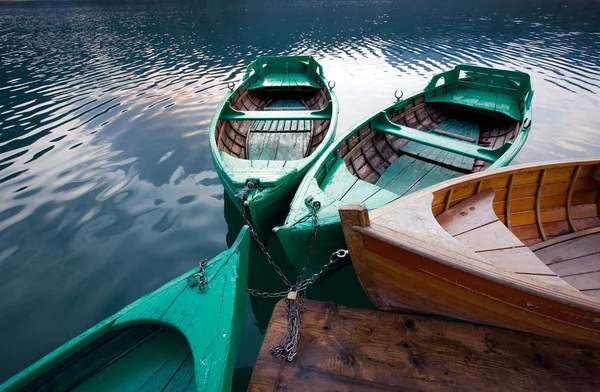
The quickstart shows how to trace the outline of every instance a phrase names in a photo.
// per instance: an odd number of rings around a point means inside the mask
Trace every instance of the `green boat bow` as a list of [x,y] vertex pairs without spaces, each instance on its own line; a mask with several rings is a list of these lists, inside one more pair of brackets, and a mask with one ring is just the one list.
[[249,248],[248,228],[244,227],[232,247],[206,262],[203,268],[206,282],[204,284],[198,267],[174,279],[158,289],[142,297],[117,313],[81,334],[0,385],[1,391],[172,391],[229,391],[242,330],[239,326],[243,324]]
[[[286,57],[261,57],[249,65],[241,83],[227,95],[215,111],[210,132],[211,155],[217,172],[226,192],[240,210],[245,213],[262,239],[266,242],[273,226],[281,223],[288,211],[290,202],[301,180],[307,171],[333,141],[337,124],[338,106],[337,99],[325,79],[322,66],[310,56],[290,56]],[[237,198],[240,194],[244,195],[244,201]]]
[[290,211],[283,225],[273,229],[293,265],[300,271],[311,239],[312,221],[307,199],[318,201],[321,206],[317,213],[319,228],[313,247],[309,273],[314,273],[325,263],[334,251],[345,247],[338,211],[338,206],[354,203],[364,203],[370,209],[382,206],[398,198],[439,182],[469,173],[508,165],[526,142],[531,124],[531,103],[533,92],[529,75],[525,73],[464,65],[460,65],[451,70],[434,76],[423,90],[393,104],[362,121],[336,141],[322,156],[306,175],[292,201]]

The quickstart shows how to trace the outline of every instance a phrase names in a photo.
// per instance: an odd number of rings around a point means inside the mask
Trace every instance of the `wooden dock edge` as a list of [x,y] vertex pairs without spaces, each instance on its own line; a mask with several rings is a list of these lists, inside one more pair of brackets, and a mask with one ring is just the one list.
[[271,348],[286,341],[287,325],[284,299],[275,306],[248,390],[253,392],[272,391],[423,391],[461,391],[480,390],[491,391],[522,390],[575,391],[600,391],[600,348],[564,342],[529,334],[492,327],[478,326],[432,318],[369,310],[355,309],[330,303],[305,300],[298,355],[292,362],[270,355]]

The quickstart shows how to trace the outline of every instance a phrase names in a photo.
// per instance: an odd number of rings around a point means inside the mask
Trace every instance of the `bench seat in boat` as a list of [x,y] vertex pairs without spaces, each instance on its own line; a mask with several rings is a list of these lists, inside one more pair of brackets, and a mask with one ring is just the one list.
[[493,203],[495,194],[494,190],[485,190],[472,196],[449,209],[437,217],[438,222],[449,234],[484,258],[496,267],[534,279],[560,286],[572,288],[573,287],[563,280],[513,234],[498,218],[493,210]]
[[501,113],[517,121],[521,120],[521,115],[518,104],[513,96],[504,93],[480,90],[465,89],[463,90],[452,91],[442,95],[425,99],[429,103],[447,103],[469,107],[473,107],[484,110]]

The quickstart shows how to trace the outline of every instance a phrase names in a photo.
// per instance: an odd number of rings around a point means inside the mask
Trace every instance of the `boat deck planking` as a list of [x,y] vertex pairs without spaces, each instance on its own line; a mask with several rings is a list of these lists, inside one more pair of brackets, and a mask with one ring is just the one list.
[[547,245],[540,243],[535,249],[535,255],[545,262],[549,268],[557,274],[565,281],[577,289],[586,294],[600,297],[600,232],[597,228],[583,232],[576,232],[577,236],[572,236],[564,241],[553,241],[553,243]]
[[[280,160],[292,160],[301,159],[312,154],[325,138],[331,123],[330,119],[312,120],[232,120],[220,120],[217,126],[217,143],[219,150],[235,157],[243,159]],[[235,95],[231,99],[231,108],[241,112],[266,112],[306,110],[321,110],[327,107],[329,100],[329,94],[326,86],[318,75],[314,75],[314,86],[308,87],[303,84],[275,85],[268,83],[260,89],[252,89],[240,87]],[[289,141],[290,146],[279,153],[277,148],[282,140],[290,136],[295,140]],[[255,147],[264,144],[272,147],[263,149]],[[300,136],[291,130],[303,132]],[[290,155],[286,157],[284,151],[289,151]],[[271,135],[270,133],[281,133],[285,134]],[[274,87],[286,87],[281,90]]]
[[[255,121],[250,130],[248,141],[248,159],[253,160],[271,160],[282,161],[302,159],[307,155],[310,141],[312,124],[310,120],[264,120],[262,121]],[[298,100],[292,99],[282,99],[276,101],[264,108],[264,110],[308,110],[308,108]]]
[[270,349],[284,341],[288,330],[285,306],[283,299],[275,307],[252,377],[248,390],[253,392],[272,391],[421,391],[468,391],[472,390],[501,391],[511,390],[594,391],[600,389],[600,357],[597,349],[576,344],[561,342],[529,334],[491,327],[478,326],[438,319],[351,308],[328,303],[306,300],[300,334],[298,354],[292,362],[271,356]]

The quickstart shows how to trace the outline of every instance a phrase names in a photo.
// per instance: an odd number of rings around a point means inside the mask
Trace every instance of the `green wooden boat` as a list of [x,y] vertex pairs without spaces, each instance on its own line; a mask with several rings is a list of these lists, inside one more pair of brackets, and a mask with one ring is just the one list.
[[204,268],[207,283],[199,286],[198,267],[174,279],[157,290],[142,297],[112,316],[81,334],[0,385],[0,391],[227,391],[231,389],[232,376],[243,324],[249,248],[248,228],[244,227],[232,247],[207,262]]
[[229,93],[218,107],[212,120],[210,138],[211,153],[216,170],[227,193],[241,211],[242,205],[236,197],[251,181],[253,188],[248,193],[244,205],[246,214],[261,237],[265,242],[274,226],[281,223],[289,208],[289,204],[303,176],[334,139],[337,122],[338,106],[336,98],[324,76],[322,66],[310,56],[261,57],[249,65],[240,85]]
[[274,230],[290,260],[298,270],[302,268],[311,233],[311,217],[306,201],[309,196],[321,203],[318,218],[320,226],[313,248],[312,265],[308,268],[312,274],[327,261],[332,252],[345,246],[337,206],[355,203],[365,203],[368,208],[377,208],[398,198],[444,180],[474,172],[508,165],[526,142],[531,124],[531,103],[533,92],[529,75],[525,73],[463,65],[435,76],[423,90],[374,114],[349,131],[328,149],[304,178],[294,198],[284,224]]

